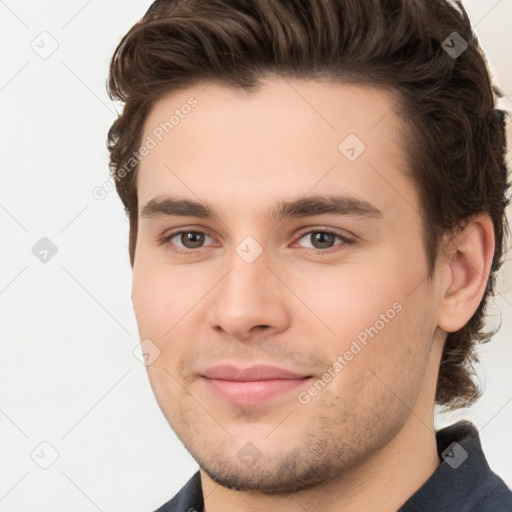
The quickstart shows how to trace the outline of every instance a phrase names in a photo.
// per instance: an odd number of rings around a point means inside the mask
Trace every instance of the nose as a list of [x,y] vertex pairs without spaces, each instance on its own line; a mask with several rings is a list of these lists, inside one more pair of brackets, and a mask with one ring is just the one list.
[[267,336],[286,330],[290,321],[290,314],[287,304],[287,290],[285,285],[277,278],[275,269],[270,269],[268,259],[264,251],[255,261],[248,263],[235,252],[230,261],[230,269],[216,286],[210,295],[210,307],[207,317],[208,322],[211,328],[237,339],[246,341],[253,337],[263,335]]

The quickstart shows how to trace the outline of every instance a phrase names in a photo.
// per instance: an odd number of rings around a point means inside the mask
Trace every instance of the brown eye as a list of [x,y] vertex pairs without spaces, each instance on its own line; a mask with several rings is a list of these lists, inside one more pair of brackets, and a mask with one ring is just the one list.
[[[305,240],[309,242],[309,246],[304,244],[303,247],[319,250],[325,249],[330,249],[336,246],[341,246],[346,243],[350,243],[350,240],[335,232],[322,230],[313,230],[305,233],[301,236],[300,240]],[[342,243],[336,243],[336,240],[340,240]]]
[[185,248],[189,248],[191,249],[199,247],[204,243],[205,235],[204,233],[196,232],[184,232],[180,234],[180,241]]
[[163,238],[162,242],[175,247],[177,251],[179,249],[192,250],[202,248],[206,240],[212,238],[204,233],[199,231],[185,230],[180,231],[171,233]]
[[324,232],[316,232],[310,235],[310,239],[314,247],[319,249],[330,248],[334,243],[337,237],[335,235]]

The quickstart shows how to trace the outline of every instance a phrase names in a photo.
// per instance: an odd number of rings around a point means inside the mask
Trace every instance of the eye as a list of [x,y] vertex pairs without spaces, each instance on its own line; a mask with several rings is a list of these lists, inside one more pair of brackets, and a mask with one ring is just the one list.
[[[317,229],[315,230],[311,230],[302,234],[299,240],[306,240],[310,244],[305,246],[306,248],[316,250],[317,253],[327,253],[334,252],[329,250],[337,246],[342,246],[353,243],[351,239],[336,232],[322,229]],[[336,244],[336,240],[340,240],[341,243]]]
[[203,232],[191,230],[181,230],[166,235],[159,241],[163,244],[165,243],[187,250],[185,251],[176,251],[179,252],[185,252],[203,247],[203,245],[206,239],[214,240],[210,236]]
[[[353,243],[353,240],[337,232],[324,229],[316,229],[302,233],[297,243],[303,240],[307,241],[305,245],[298,245],[311,250],[319,254],[329,254],[338,250],[342,250],[346,245]],[[181,230],[172,232],[165,235],[159,239],[159,243],[163,245],[167,245],[174,251],[178,253],[187,254],[192,252],[196,249],[200,249],[206,247],[205,243],[207,240],[214,241],[212,237],[201,231],[193,230],[185,230]],[[335,243],[338,239],[339,243]]]

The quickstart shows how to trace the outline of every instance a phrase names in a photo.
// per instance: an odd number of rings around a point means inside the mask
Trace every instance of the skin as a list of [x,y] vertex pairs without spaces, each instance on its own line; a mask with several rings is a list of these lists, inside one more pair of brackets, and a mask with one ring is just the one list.
[[[147,368],[155,396],[170,425],[200,466],[206,511],[397,510],[439,466],[433,421],[436,379],[446,333],[461,328],[476,309],[484,291],[494,244],[490,219],[484,215],[471,220],[464,230],[444,243],[433,278],[429,280],[417,191],[406,174],[407,166],[400,143],[402,122],[391,109],[396,99],[384,91],[362,86],[267,77],[257,91],[251,94],[211,83],[168,94],[153,106],[145,125],[143,140],[192,96],[199,102],[141,162],[138,175],[139,224],[134,265],[132,298],[141,339],[150,338],[161,353]],[[254,405],[234,405],[211,391],[200,373],[210,366],[227,363],[243,368],[262,363],[312,377],[301,386]],[[268,213],[278,202],[334,194],[365,200],[382,213],[377,216],[320,214],[274,221]],[[374,325],[395,303],[401,309],[306,405],[298,400],[298,392],[307,392],[364,329]],[[217,215],[212,218],[171,215],[142,215],[149,201],[170,196],[207,204]],[[364,142],[366,150],[351,163],[337,147],[351,132]],[[235,250],[250,235],[262,248],[262,254],[249,264]],[[207,234],[197,245],[170,233],[181,229]],[[334,231],[349,241],[332,236],[319,245],[314,235],[321,228]],[[239,455],[244,446],[254,458],[244,464]]]

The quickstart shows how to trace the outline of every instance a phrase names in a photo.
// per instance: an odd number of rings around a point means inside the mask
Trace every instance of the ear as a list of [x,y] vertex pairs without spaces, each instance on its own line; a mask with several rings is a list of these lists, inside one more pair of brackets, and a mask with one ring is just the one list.
[[495,245],[494,232],[492,221],[487,213],[468,220],[463,229],[454,237],[447,241],[439,261],[440,265],[441,281],[438,326],[446,332],[454,332],[462,328],[470,319],[478,307],[485,292],[491,268]]

